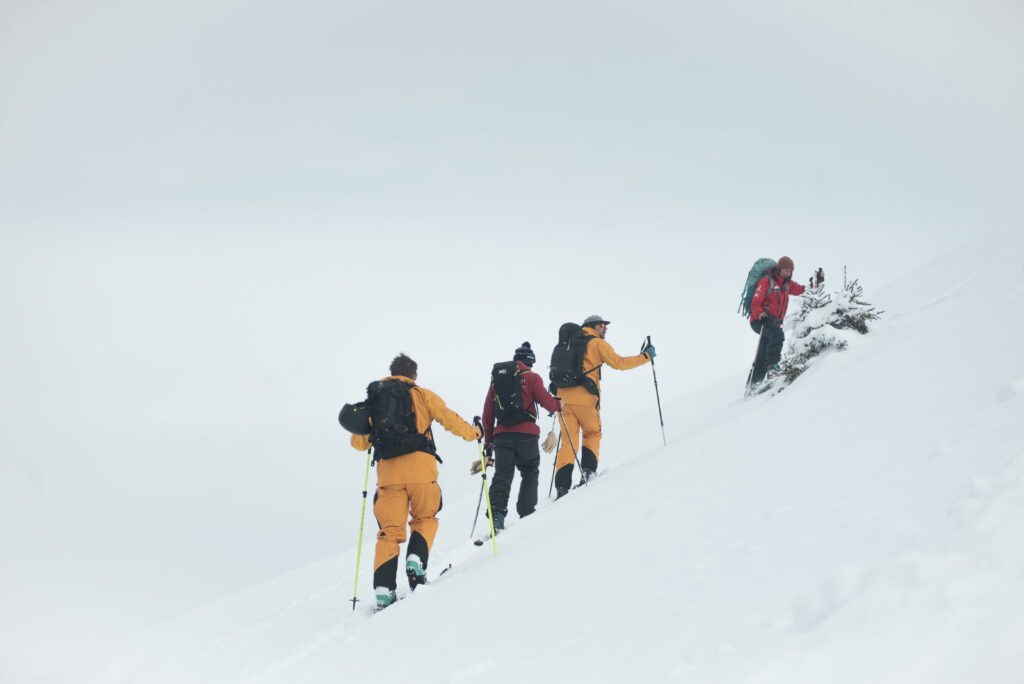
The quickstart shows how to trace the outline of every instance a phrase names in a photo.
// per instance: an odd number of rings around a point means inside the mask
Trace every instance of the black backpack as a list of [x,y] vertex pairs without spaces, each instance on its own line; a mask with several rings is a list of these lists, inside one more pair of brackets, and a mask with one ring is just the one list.
[[366,404],[372,419],[372,424],[369,434],[369,440],[374,449],[373,453],[374,461],[390,459],[416,451],[421,451],[432,454],[440,462],[429,426],[423,435],[417,431],[411,391],[413,384],[396,379],[372,382],[368,387]]
[[570,322],[562,325],[559,330],[559,341],[552,351],[549,376],[551,393],[556,393],[558,388],[582,386],[595,395],[599,394],[596,382],[588,375],[596,370],[600,379],[600,365],[584,373],[583,360],[587,345],[595,336],[584,334],[581,326]]
[[492,370],[492,383],[494,399],[495,416],[498,423],[503,426],[508,426],[526,422],[536,422],[536,416],[528,411],[523,405],[522,375],[532,371],[520,371],[516,361],[495,363]]

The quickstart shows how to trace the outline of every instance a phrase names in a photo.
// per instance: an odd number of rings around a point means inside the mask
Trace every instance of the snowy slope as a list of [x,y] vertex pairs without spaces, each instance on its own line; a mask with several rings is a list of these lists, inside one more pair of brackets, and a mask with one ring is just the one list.
[[[1006,230],[987,235],[877,293],[867,283],[865,298],[887,314],[845,352],[824,357],[783,394],[741,401],[744,368],[720,384],[664,405],[668,448],[647,428],[632,441],[619,434],[602,452],[602,477],[562,501],[547,504],[499,537],[499,556],[467,543],[475,496],[446,502],[429,571],[453,564],[446,576],[379,615],[369,615],[373,520],[368,515],[356,612],[350,609],[356,550],[301,569],[161,626],[115,652],[44,681],[147,682],[516,682],[521,681],[1020,682],[1024,665],[1024,393],[1020,308],[1024,239]],[[443,478],[457,478],[470,454],[442,467]],[[544,458],[541,481],[545,492],[550,461]]]

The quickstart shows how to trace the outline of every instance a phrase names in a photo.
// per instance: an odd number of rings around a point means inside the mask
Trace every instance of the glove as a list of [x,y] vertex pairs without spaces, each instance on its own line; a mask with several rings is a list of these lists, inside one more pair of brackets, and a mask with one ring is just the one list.
[[555,396],[555,400],[557,403],[557,408],[553,411],[548,411],[548,416],[554,416],[556,413],[561,411],[563,406],[561,398]]
[[552,453],[557,445],[558,439],[556,434],[554,431],[550,431],[542,444],[542,449],[547,453]]
[[655,347],[652,344],[645,349],[645,353],[647,354],[649,359],[653,359],[656,355]]
[[[471,464],[471,475],[475,475],[481,473],[481,461],[478,459],[474,459]],[[494,461],[493,457],[487,457],[486,462],[487,467],[493,467]]]
[[483,445],[483,451],[486,457],[491,458],[493,455],[494,446],[492,442],[485,442]]

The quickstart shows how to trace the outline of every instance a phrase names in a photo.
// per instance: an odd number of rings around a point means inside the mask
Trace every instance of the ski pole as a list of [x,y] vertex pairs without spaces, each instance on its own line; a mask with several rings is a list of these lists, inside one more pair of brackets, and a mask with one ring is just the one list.
[[[480,455],[483,484],[486,484],[486,462],[483,450],[482,443],[483,428],[480,417],[476,416],[474,419],[474,425],[480,429],[481,435],[478,439],[478,447]],[[489,495],[489,491],[485,486],[483,488],[486,494],[488,514],[489,519],[492,544],[495,556],[497,555],[497,551],[492,508]]]
[[[663,439],[663,445],[667,447],[667,442],[665,436],[661,404],[660,403],[660,395],[654,362],[654,356],[650,357],[650,358],[655,388],[660,422]],[[642,345],[641,353],[645,353],[647,348],[652,346],[650,334],[646,339],[646,345]]]
[[354,611],[356,607],[358,588],[358,582],[359,570],[361,559],[361,549],[364,526],[368,484],[368,476],[371,460],[371,451],[368,450],[366,470],[362,495],[362,509],[359,536],[359,541],[357,547],[357,562],[355,574],[355,583],[352,601]]
[[763,320],[762,324],[754,359],[747,378],[745,395],[748,397],[752,389],[751,385],[755,366],[760,353],[765,323]]
[[[553,490],[553,486],[555,475],[555,471],[557,463],[557,452],[560,444],[561,430],[556,441],[555,454],[552,469],[551,483],[549,486],[549,499]],[[551,432],[553,432],[557,418],[552,414],[553,421],[552,423]]]
[[[576,465],[579,469],[582,477],[583,469],[578,457],[574,444],[563,415],[560,410],[558,414],[560,418],[564,432],[570,445],[570,447],[573,453]],[[585,478],[583,478],[584,485],[589,486],[589,481]]]
[[560,429],[556,444],[553,462],[552,467],[552,471],[551,482],[549,486],[549,500],[553,490],[553,486],[555,479],[556,470],[557,462],[557,454],[560,447],[561,435],[561,431]]
[[484,468],[481,473],[482,479],[480,493],[478,497],[478,504],[477,506],[470,538],[473,539],[475,535],[475,526],[477,522],[481,504],[483,499],[485,484],[486,486],[486,471]]

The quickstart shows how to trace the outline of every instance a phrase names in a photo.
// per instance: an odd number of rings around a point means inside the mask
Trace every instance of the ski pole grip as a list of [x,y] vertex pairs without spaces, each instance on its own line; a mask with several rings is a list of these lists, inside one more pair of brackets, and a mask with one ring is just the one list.
[[480,432],[480,437],[476,440],[481,443],[483,435],[483,431],[482,422],[480,416],[474,416],[473,421],[473,425],[479,428]]

